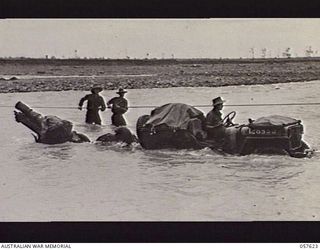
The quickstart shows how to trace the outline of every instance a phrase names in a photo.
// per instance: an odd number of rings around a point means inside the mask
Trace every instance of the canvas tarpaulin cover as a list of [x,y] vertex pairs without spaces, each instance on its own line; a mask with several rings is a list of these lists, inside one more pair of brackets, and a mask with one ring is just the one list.
[[286,126],[284,125],[299,123],[300,121],[293,118],[287,117],[286,116],[272,115],[273,116],[268,116],[259,118],[251,123],[250,126]]
[[180,103],[170,103],[165,105],[158,107],[153,110],[149,119],[146,123],[154,127],[164,124],[171,128],[188,129],[188,124],[191,119],[195,118],[199,118],[200,120],[204,119],[203,113],[199,110],[189,105]]

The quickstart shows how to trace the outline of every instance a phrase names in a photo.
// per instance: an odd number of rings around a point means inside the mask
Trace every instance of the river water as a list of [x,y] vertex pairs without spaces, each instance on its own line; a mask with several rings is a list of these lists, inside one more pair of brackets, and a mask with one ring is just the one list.
[[[36,144],[29,129],[14,121],[13,106],[19,99],[32,107],[53,106],[76,107],[79,100],[87,92],[79,91],[60,92],[14,93],[0,94],[0,105],[13,108],[0,108],[1,125],[0,176],[0,221],[171,221],[239,221],[282,220],[320,220],[320,155],[317,151],[312,158],[297,159],[286,156],[264,156],[260,155],[238,156],[222,156],[208,149],[198,150],[144,150],[138,145],[126,149],[120,144],[104,146],[95,143],[50,145]],[[170,102],[181,102],[191,104],[210,104],[212,98],[221,95],[229,104],[266,103],[319,102],[320,82],[316,82],[210,88],[181,88],[130,90],[127,96],[131,106],[148,105],[160,105]],[[237,110],[236,123],[244,123],[249,119],[272,114],[285,115],[302,120],[305,127],[304,139],[316,150],[320,145],[320,114],[318,106],[273,106],[269,107],[224,107],[224,113]],[[74,109],[60,109],[38,108],[39,112],[58,116],[73,121],[76,131],[87,134],[92,140],[103,134],[111,131],[110,122],[110,111],[102,112],[104,125],[100,127],[84,125],[85,112]],[[134,131],[137,118],[143,114],[147,114],[152,110],[145,109],[130,109],[126,115],[129,128]],[[114,96],[114,91],[101,92],[106,100]],[[200,108],[206,113],[210,108]]]

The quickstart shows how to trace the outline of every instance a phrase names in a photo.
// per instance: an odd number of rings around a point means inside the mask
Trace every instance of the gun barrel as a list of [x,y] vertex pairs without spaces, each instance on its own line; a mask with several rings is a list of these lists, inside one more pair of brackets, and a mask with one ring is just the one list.
[[15,108],[24,113],[28,113],[29,112],[33,110],[28,106],[22,102],[20,101],[16,103]]
[[41,126],[41,123],[43,119],[43,116],[39,113],[33,110],[27,105],[20,101],[16,103],[15,108],[22,112],[24,115],[36,122]]

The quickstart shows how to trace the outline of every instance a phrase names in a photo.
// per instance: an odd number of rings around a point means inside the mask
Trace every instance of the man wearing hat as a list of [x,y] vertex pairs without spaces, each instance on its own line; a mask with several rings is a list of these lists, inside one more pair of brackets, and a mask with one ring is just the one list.
[[222,120],[222,115],[221,111],[223,107],[223,103],[226,101],[221,98],[222,97],[217,97],[212,100],[213,109],[207,114],[206,119],[206,127],[208,135],[208,138],[213,139],[218,139],[218,140],[222,138],[224,134],[224,128]]
[[92,94],[89,94],[85,96],[80,100],[79,105],[79,110],[82,110],[82,106],[85,100],[86,102],[87,100],[87,107],[86,120],[85,122],[89,124],[96,124],[101,125],[101,119],[99,115],[99,110],[104,111],[106,108],[105,102],[102,96],[98,94],[103,90],[100,86],[94,85],[91,89]]
[[124,98],[124,94],[128,92],[123,89],[124,88],[119,88],[118,92],[115,92],[120,96],[116,97],[115,97],[108,101],[107,104],[108,108],[111,108],[111,110],[113,114],[111,118],[112,122],[112,126],[113,125],[117,127],[126,125],[126,122],[123,116],[124,113],[127,112],[128,108],[128,101]]

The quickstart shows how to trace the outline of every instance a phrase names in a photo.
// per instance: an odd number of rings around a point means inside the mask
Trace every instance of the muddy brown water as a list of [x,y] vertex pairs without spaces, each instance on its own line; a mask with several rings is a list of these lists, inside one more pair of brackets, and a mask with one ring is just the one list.
[[[268,156],[258,155],[238,156],[217,154],[209,149],[199,150],[144,150],[138,145],[124,149],[121,144],[104,146],[93,143],[50,145],[36,144],[29,130],[14,121],[13,108],[0,108],[1,127],[0,174],[0,221],[146,221],[178,221],[182,220],[195,221],[241,221],[264,220],[319,220],[320,216],[320,157],[318,152],[311,158],[297,159],[286,156]],[[320,81],[311,82],[248,86],[239,86],[212,88],[175,88],[130,90],[127,96],[131,105],[160,105],[170,102],[179,102],[191,104],[210,104],[212,98],[220,95],[227,100],[227,104],[313,102],[319,102]],[[232,110],[237,110],[236,122],[243,123],[248,119],[272,114],[285,115],[302,120],[305,127],[304,139],[314,148],[320,148],[320,115],[318,106],[272,106],[270,107],[225,107],[224,115]],[[0,94],[0,105],[13,106],[19,100],[31,106],[53,106],[76,107],[80,98],[88,92],[82,91],[59,92],[16,93]],[[87,134],[92,140],[103,134],[111,131],[109,110],[101,113],[104,125],[100,127],[84,125],[85,112],[74,109],[48,109],[38,109],[40,113],[56,115],[72,121],[77,131]],[[152,110],[145,109],[130,109],[126,116],[130,129],[134,131],[137,118],[143,114],[147,114]],[[106,100],[114,96],[114,91],[101,92]],[[210,108],[200,108],[206,113]]]

